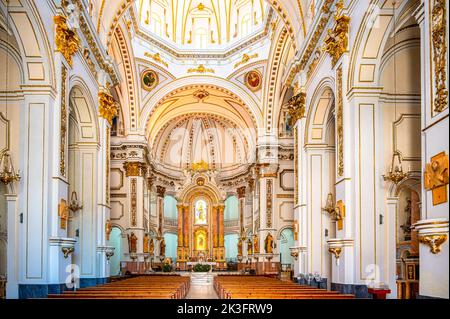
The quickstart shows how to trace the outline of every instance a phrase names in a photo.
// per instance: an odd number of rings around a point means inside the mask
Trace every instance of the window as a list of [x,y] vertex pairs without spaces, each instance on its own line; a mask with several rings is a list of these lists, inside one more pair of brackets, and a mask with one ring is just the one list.
[[208,37],[207,30],[203,28],[200,28],[196,29],[194,37],[194,45],[199,49],[206,49],[207,47]]

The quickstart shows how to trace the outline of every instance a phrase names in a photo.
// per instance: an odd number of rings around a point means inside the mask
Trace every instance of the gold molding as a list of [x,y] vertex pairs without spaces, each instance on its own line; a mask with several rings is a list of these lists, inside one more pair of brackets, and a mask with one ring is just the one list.
[[432,57],[434,65],[434,81],[435,79],[434,87],[432,91],[435,95],[432,99],[433,111],[437,113],[441,113],[448,108],[448,96],[449,94],[447,86],[447,37],[446,33],[447,23],[447,15],[446,0],[434,0],[433,5],[431,5],[431,0],[430,1],[430,10],[431,15],[430,20],[431,28],[430,28],[432,44]]
[[336,99],[337,104],[336,109],[337,137],[338,146],[337,144],[338,150],[338,175],[343,177],[344,173],[344,126],[343,93],[343,71],[341,65],[336,72],[337,84],[337,95]]
[[67,112],[66,93],[67,87],[66,89],[67,81],[67,71],[66,67],[62,64],[61,77],[61,95],[60,99],[61,103],[60,112],[60,163],[59,168],[61,177],[66,177],[66,155],[67,133],[68,117]]
[[441,245],[447,241],[448,236],[445,234],[431,234],[429,235],[423,235],[419,236],[419,241],[424,244],[428,245],[430,248],[430,252],[434,254],[437,254],[441,252]]

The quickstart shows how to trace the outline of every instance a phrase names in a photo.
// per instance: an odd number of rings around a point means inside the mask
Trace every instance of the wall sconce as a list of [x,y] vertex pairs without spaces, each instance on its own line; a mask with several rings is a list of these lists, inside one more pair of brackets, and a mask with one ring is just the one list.
[[75,250],[75,248],[73,247],[62,247],[61,249],[64,255],[64,258],[67,259]]
[[20,174],[15,172],[12,161],[11,160],[10,154],[8,152],[4,152],[1,157],[0,164],[1,169],[0,174],[0,180],[3,184],[8,185],[13,182],[21,181],[20,180]]
[[115,254],[114,249],[110,249],[108,250],[107,250],[105,254],[108,261],[110,261],[110,260],[114,255]]
[[328,212],[334,221],[338,221],[343,219],[343,217],[341,211],[335,203],[334,197],[332,193],[329,193],[327,197],[327,199],[326,206],[322,210]]
[[387,175],[383,175],[384,180],[386,181],[390,181],[397,185],[401,182],[406,179],[410,176],[410,172],[404,173],[401,158],[399,152],[394,152],[393,155],[390,170],[388,174]]
[[69,210],[73,212],[74,213],[84,208],[82,204],[81,206],[78,200],[76,191],[73,191],[71,195],[71,199],[69,207],[68,205]]

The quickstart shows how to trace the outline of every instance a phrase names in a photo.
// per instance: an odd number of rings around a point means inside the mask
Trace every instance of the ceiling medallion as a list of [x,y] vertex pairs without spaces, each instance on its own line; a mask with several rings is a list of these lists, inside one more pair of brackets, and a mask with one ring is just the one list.
[[148,91],[152,91],[159,83],[159,77],[157,73],[155,71],[151,70],[147,70],[142,73],[141,82],[142,88]]
[[251,90],[255,92],[260,90],[262,86],[262,75],[259,71],[255,70],[252,70],[245,75],[245,85]]
[[201,89],[199,90],[194,92],[193,95],[196,98],[200,101],[202,101],[210,95],[208,91]]

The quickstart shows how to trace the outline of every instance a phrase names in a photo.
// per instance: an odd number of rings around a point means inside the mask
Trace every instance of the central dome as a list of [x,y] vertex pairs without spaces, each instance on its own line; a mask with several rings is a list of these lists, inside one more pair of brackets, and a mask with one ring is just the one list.
[[252,36],[264,31],[268,18],[268,5],[263,0],[172,0],[137,0],[141,28],[152,35],[155,39],[169,43],[178,47],[178,49],[195,50],[227,49],[239,43]]

